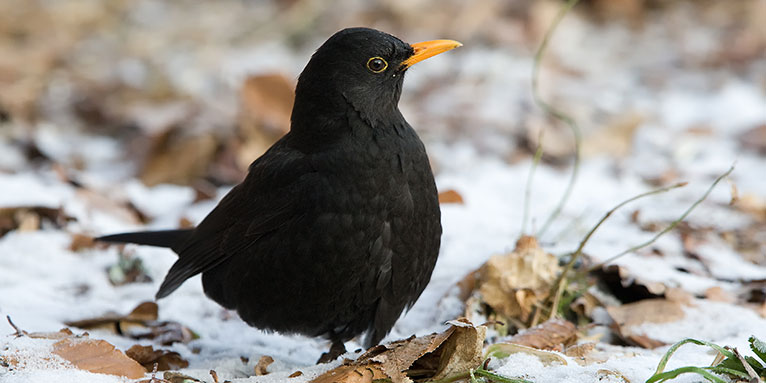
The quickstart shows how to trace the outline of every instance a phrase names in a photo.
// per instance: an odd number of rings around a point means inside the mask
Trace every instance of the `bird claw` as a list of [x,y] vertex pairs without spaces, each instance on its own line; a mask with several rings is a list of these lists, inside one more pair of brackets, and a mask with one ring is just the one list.
[[337,342],[333,342],[328,352],[322,354],[316,364],[322,364],[331,362],[337,359],[341,355],[345,354],[347,352],[345,346],[343,342],[335,341]]

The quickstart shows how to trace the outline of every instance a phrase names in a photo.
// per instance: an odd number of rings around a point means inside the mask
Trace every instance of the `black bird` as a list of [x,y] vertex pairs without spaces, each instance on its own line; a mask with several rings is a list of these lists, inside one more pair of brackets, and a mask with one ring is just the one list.
[[366,348],[377,344],[390,330],[402,312],[412,306],[429,282],[439,252],[441,229],[437,191],[424,145],[398,109],[404,74],[412,64],[462,45],[452,40],[435,40],[410,45],[389,34],[368,28],[352,28],[338,31],[314,53],[297,82],[290,131],[250,165],[248,175],[242,183],[233,188],[195,229],[127,233],[99,237],[100,241],[169,247],[179,256],[155,296],[160,299],[170,294],[189,278],[201,272],[205,294],[225,308],[235,310],[247,324],[261,329],[329,338],[333,345],[320,361],[330,361],[345,352],[344,342],[364,332]]

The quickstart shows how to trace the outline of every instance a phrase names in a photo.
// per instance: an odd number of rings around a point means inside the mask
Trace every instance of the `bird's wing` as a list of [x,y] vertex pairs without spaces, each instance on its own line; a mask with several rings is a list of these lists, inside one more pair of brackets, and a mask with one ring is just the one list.
[[200,224],[191,237],[179,250],[179,258],[169,271],[155,297],[160,298],[167,296],[182,284],[188,278],[211,269],[225,261],[231,256],[251,246],[264,234],[274,230],[300,217],[302,210],[296,201],[295,194],[306,175],[312,171],[310,166],[302,154],[287,147],[283,139],[252,164],[245,181],[233,188]]

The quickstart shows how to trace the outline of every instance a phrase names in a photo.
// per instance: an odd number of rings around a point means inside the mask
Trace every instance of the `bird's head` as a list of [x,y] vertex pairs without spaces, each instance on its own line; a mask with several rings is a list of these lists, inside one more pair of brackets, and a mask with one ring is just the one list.
[[296,99],[292,117],[293,128],[320,129],[322,122],[345,118],[345,114],[351,107],[365,119],[373,123],[384,119],[392,113],[398,113],[398,103],[406,70],[417,62],[462,45],[458,42],[450,40],[434,40],[410,45],[389,34],[369,28],[350,28],[339,31],[327,40],[314,54],[300,76],[296,90]]

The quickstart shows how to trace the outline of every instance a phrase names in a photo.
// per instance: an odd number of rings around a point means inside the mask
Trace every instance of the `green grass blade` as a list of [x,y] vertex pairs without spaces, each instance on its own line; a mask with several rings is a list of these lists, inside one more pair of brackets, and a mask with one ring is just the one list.
[[673,379],[682,374],[689,373],[695,373],[701,376],[707,380],[714,383],[728,383],[727,381],[715,375],[703,368],[692,366],[688,366],[661,373],[656,374],[647,379],[646,383],[664,382],[668,380]]

